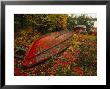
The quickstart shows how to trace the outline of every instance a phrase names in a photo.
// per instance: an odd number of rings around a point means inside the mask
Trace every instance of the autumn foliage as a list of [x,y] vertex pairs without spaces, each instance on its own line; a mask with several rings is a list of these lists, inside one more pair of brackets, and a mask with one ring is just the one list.
[[[40,14],[36,15],[32,14],[15,14],[14,17],[14,24],[15,28],[14,37],[14,75],[17,76],[96,76],[97,74],[97,33],[95,30],[95,34],[88,34],[90,33],[85,34],[75,33],[73,29],[74,29],[74,21],[71,19],[74,19],[67,16],[69,15],[63,14]],[[68,30],[73,30],[71,31],[72,35],[71,38],[68,39],[68,41],[61,45],[56,46],[50,51],[45,51],[48,52],[43,54],[47,54],[48,60],[43,61],[43,62],[28,68],[23,67],[30,64],[36,64],[36,61],[43,60],[45,60],[44,59],[44,55],[37,56],[33,58],[32,59],[33,53],[41,53],[43,48],[43,50],[50,47],[54,44],[60,43],[61,40],[56,40],[56,41],[51,37],[54,35],[59,35],[59,32],[67,31]],[[60,51],[62,48],[66,48],[64,50],[59,53],[57,53],[58,48]],[[92,25],[87,27],[92,29],[92,27],[93,23],[91,22],[89,22]],[[38,39],[45,37],[43,36],[45,36],[46,38],[42,41]],[[38,48],[40,46],[41,48],[36,51],[36,44]],[[82,20],[82,22],[78,22],[79,24],[83,22],[82,15],[80,19]],[[69,44],[68,47],[64,46],[68,43],[69,40]],[[84,23],[88,24],[88,22],[86,22]],[[63,39],[64,39],[64,37],[60,37]],[[50,34],[48,37],[47,34]],[[29,60],[24,60],[24,59],[28,59]],[[51,41],[48,39],[52,39]],[[88,19],[89,20],[93,18]],[[89,29],[86,30],[89,31]],[[26,55],[29,54],[28,56]],[[42,56],[43,56],[43,57],[39,57]],[[30,59],[31,57],[31,61]]]

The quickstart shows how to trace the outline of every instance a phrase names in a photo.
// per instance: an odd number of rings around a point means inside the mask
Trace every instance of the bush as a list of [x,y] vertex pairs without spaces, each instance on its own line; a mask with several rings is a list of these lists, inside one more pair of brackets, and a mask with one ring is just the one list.
[[80,25],[85,25],[86,27],[87,32],[89,32],[92,27],[93,27],[94,23],[95,20],[96,22],[96,18],[93,18],[89,16],[84,15],[86,14],[81,14],[83,15],[73,17],[73,15],[69,16],[67,22],[68,20],[67,24],[68,22],[68,28],[69,30],[73,30],[75,26]]

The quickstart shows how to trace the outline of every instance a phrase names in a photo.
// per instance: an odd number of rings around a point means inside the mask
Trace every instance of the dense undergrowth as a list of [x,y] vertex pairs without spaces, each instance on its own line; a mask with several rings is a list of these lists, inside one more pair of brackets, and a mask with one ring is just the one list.
[[[71,39],[71,45],[63,52],[50,58],[45,62],[36,66],[32,67],[33,68],[23,69],[21,65],[21,64],[24,58],[26,53],[20,58],[14,57],[14,75],[17,76],[96,76],[97,74],[97,40],[96,35],[91,35],[85,34],[87,35],[77,33],[73,33],[73,37]],[[41,33],[35,32],[30,29],[24,30],[23,29],[18,32],[15,33],[14,41],[15,54],[13,55],[17,55],[16,52],[16,50],[23,49],[26,51],[28,50],[34,40],[39,39],[42,35]],[[18,56],[20,56],[19,54]]]

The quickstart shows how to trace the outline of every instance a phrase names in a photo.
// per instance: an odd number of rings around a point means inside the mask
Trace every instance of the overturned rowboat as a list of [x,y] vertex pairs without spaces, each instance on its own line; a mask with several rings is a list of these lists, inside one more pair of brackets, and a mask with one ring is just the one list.
[[54,56],[63,51],[71,44],[70,41],[71,39],[70,38],[72,37],[73,33],[69,31],[59,31],[61,32],[56,32],[48,34],[49,35],[44,36],[41,38],[33,42],[31,46],[27,52],[25,57],[22,63],[22,66],[25,67],[30,67],[38,64],[45,61],[51,57]]

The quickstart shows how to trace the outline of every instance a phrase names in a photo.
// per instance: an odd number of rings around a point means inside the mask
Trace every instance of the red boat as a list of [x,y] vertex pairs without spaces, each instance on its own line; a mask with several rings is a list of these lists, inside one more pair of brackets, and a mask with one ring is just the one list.
[[42,37],[39,39],[34,41],[31,46],[28,50],[24,59],[22,63],[22,66],[26,67],[30,67],[45,61],[51,57],[61,52],[67,48],[71,43],[70,42],[70,38],[72,37],[73,33],[69,31],[62,31],[58,32],[55,32],[48,34],[47,35]]

